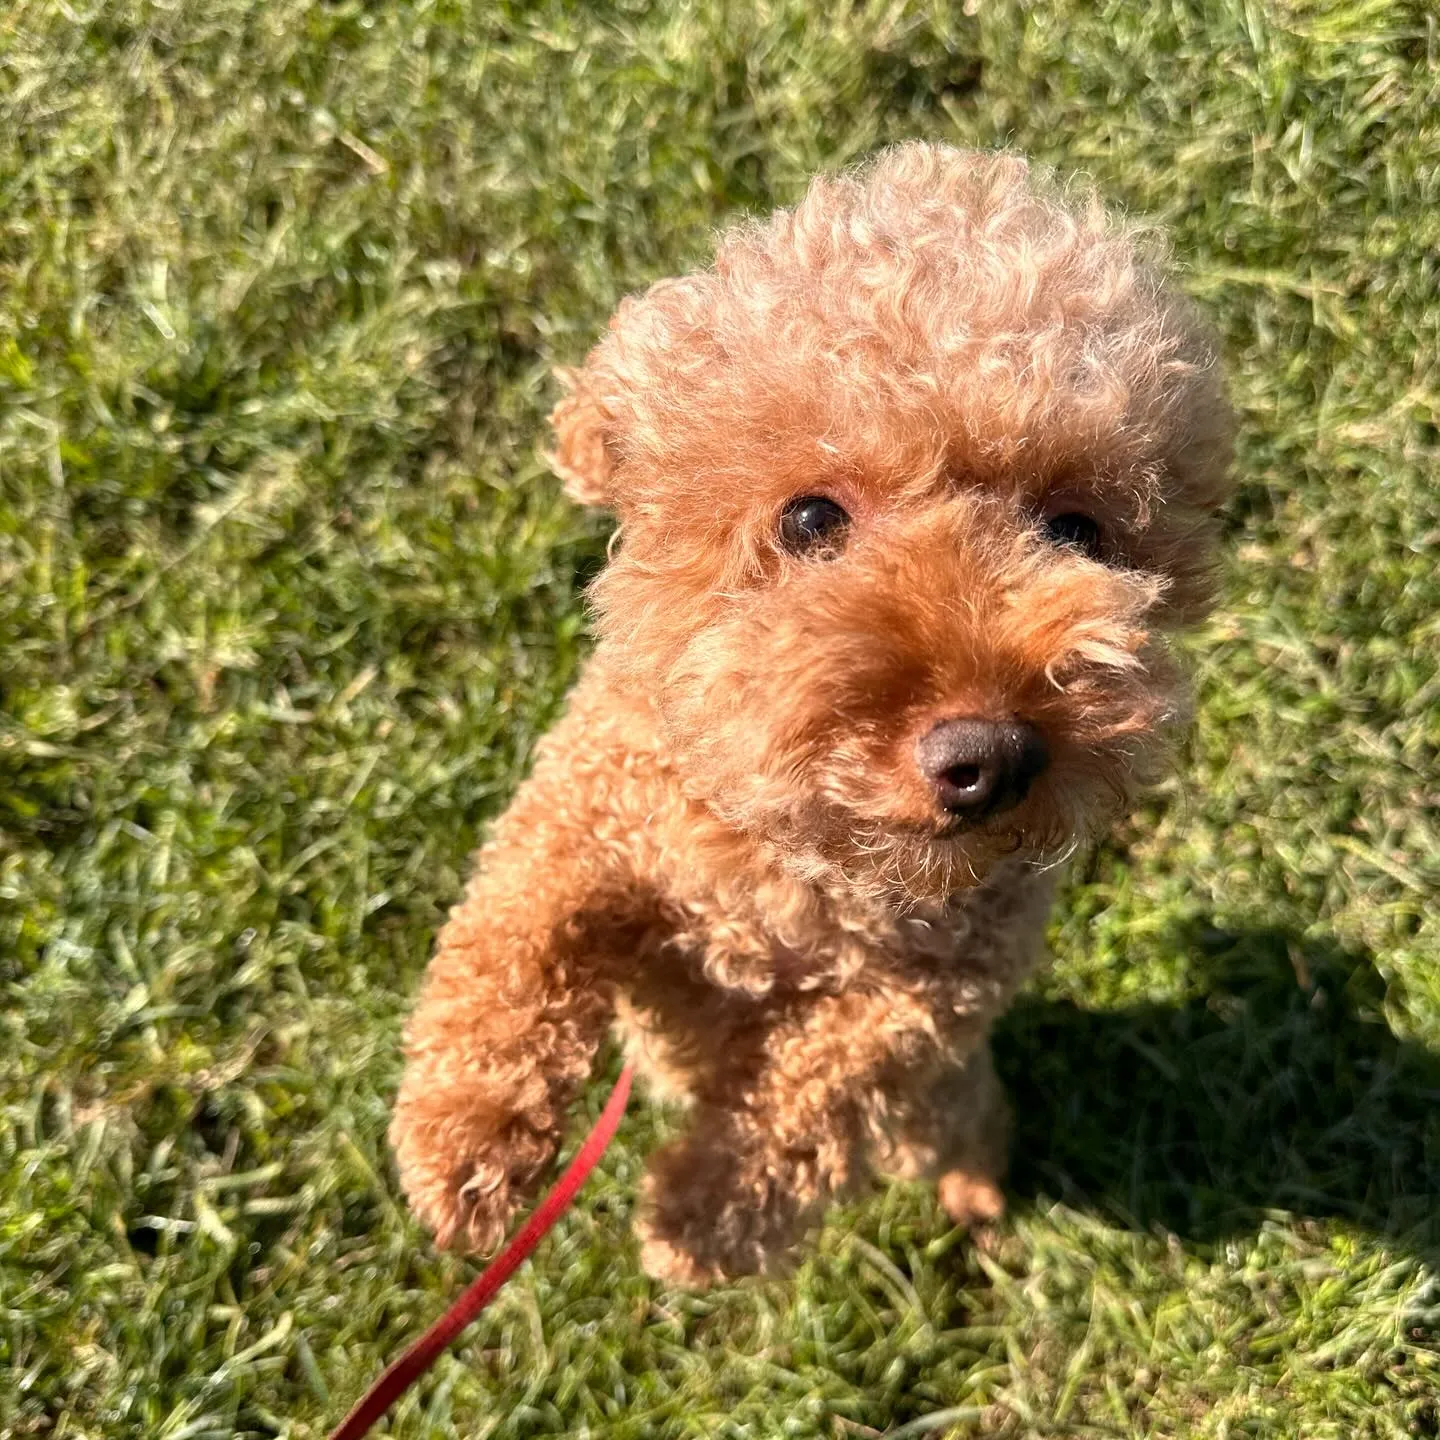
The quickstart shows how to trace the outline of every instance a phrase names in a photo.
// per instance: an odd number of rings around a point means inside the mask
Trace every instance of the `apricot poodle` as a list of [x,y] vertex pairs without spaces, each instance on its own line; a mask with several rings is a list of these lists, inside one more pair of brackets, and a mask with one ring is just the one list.
[[615,1033],[653,1095],[689,1106],[688,1130],[651,1158],[637,1227],[648,1271],[691,1286],[772,1267],[823,1201],[868,1173],[932,1178],[957,1222],[1001,1211],[1007,1116],[988,1056],[987,1030],[1039,958],[1057,862],[1103,827],[1160,768],[1185,696],[1167,637],[1206,610],[1215,524],[1229,462],[1230,420],[1212,344],[1192,309],[1166,284],[1158,242],[1016,157],[907,143],[854,172],[815,180],[798,206],[723,233],[713,266],[625,300],[554,413],[555,467],[576,501],[615,509],[618,540],[593,592],[598,643],[564,717],[538,747],[533,772],[481,851],[473,880],[442,932],[411,1022],[392,1136],[404,1189],[441,1244],[488,1250],[554,1158],[570,1103],[608,1032]]

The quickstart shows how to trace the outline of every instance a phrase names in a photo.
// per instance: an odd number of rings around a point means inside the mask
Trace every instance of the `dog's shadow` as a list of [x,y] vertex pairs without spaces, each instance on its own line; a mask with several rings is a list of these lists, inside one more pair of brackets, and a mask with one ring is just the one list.
[[1440,1055],[1395,1037],[1382,1015],[1383,983],[1370,957],[1274,929],[1227,930],[1195,924],[1174,936],[1198,981],[1199,998],[1175,1008],[1157,1004],[1095,1013],[1065,1002],[1023,997],[996,1032],[996,1056],[1016,1113],[1010,1193],[1017,1199],[1049,1197],[1094,1210],[1130,1227],[1163,1229],[1183,1239],[1209,1243],[1252,1228],[1271,1210],[1308,1218],[1340,1217],[1432,1250],[1440,1232]]

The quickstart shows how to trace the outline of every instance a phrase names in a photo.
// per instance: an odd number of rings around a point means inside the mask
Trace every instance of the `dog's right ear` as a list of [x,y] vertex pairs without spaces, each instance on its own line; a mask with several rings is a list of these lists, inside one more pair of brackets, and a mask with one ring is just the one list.
[[583,369],[559,368],[554,372],[566,392],[549,417],[556,443],[546,458],[562,481],[566,494],[581,505],[610,507],[614,502],[611,480],[615,464],[612,448],[615,418],[606,408],[589,367]]
[[700,369],[724,357],[711,332],[718,282],[715,276],[704,272],[658,282],[642,293],[621,300],[605,333],[579,368],[559,368],[554,373],[566,392],[549,417],[556,442],[546,457],[571,498],[584,505],[622,508],[630,482],[625,472],[645,436],[654,445],[668,407],[674,409],[675,375]]

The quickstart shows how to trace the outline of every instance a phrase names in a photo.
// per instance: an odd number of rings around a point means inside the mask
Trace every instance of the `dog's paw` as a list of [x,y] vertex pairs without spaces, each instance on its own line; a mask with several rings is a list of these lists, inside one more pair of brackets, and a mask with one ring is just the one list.
[[654,1154],[642,1183],[642,1204],[633,1227],[640,1242],[642,1264],[649,1275],[670,1284],[699,1289],[748,1275],[784,1273],[806,1208],[794,1193],[777,1183],[777,1170],[762,1152],[720,1146],[683,1136]]
[[942,1208],[956,1225],[983,1225],[997,1220],[1005,1213],[1006,1205],[1004,1193],[994,1179],[960,1170],[950,1170],[941,1176],[937,1184],[938,1198]]
[[432,1233],[437,1247],[481,1255],[490,1254],[500,1246],[519,1199],[503,1161],[497,1156],[470,1156],[457,1164],[452,1160],[432,1166],[401,1162],[403,1184],[414,1216]]
[[559,1135],[533,1128],[514,1116],[500,1120],[482,1110],[422,1118],[407,1107],[398,1109],[390,1132],[401,1180],[413,1213],[434,1235],[437,1247],[484,1255],[499,1249],[516,1209],[533,1188],[557,1148]]

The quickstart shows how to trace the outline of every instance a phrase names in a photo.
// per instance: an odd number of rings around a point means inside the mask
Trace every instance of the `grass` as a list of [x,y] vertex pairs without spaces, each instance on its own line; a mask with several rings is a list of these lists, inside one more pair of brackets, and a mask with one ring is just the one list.
[[1192,647],[1202,696],[1187,772],[1075,872],[1052,930],[1058,965],[1027,992],[999,1039],[1019,1115],[1012,1213],[983,1252],[949,1229],[922,1188],[894,1186],[833,1214],[793,1278],[697,1296],[659,1291],[640,1275],[626,1228],[640,1166],[666,1119],[636,1105],[587,1200],[390,1423],[396,1436],[903,1436],[1426,1437],[1440,1432],[1440,265],[1440,26],[1422,0],[978,0],[972,17],[947,4],[692,0],[689,4],[78,0],[12,5],[0,30],[0,1358],[0,1433],[64,1437],[319,1436],[471,1271],[434,1253],[402,1212],[383,1138],[406,1002],[477,837],[508,796],[586,650],[581,586],[603,557],[604,526],[567,508],[539,458],[552,364],[577,360],[622,293],[699,259],[717,222],[797,196],[807,174],[906,135],[1015,146],[1092,174],[1113,197],[1171,227],[1189,286],[1221,328],[1243,426],[1222,610]]

